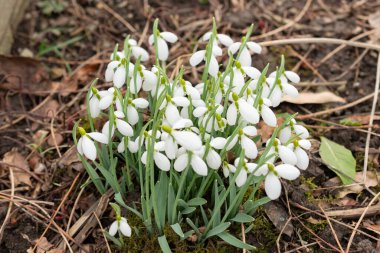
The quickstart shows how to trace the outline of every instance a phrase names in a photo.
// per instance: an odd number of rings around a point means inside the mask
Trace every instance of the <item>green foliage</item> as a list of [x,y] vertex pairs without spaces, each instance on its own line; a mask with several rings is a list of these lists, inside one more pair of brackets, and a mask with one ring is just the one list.
[[67,8],[68,4],[66,1],[62,0],[40,0],[37,4],[38,7],[41,8],[43,14],[50,16],[53,14],[58,14],[62,12]]

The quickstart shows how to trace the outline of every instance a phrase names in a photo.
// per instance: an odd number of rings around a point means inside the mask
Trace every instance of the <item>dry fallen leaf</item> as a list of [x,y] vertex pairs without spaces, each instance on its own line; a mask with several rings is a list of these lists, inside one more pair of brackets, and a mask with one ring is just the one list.
[[36,114],[46,118],[46,117],[50,118],[54,118],[58,109],[59,109],[60,105],[56,100],[52,99],[47,102],[40,108],[35,112]]
[[14,176],[14,181],[16,186],[23,183],[29,186],[33,186],[32,185],[30,178],[30,174],[24,171],[30,171],[29,165],[23,156],[15,150],[12,150],[4,154],[4,157],[2,161],[7,164],[13,165],[17,167],[9,166],[5,166],[9,168],[9,167],[13,168]]
[[[59,146],[61,143],[62,145],[63,140],[63,136],[55,131],[58,131],[56,130],[55,129],[54,137],[54,139],[52,134],[50,134],[47,140],[47,143],[52,147],[56,145]],[[55,142],[54,140],[55,138]]]
[[[39,241],[38,238],[35,242],[37,243],[38,242],[37,248],[35,252],[38,253],[63,253],[63,250],[61,249],[53,249],[54,245],[49,242],[46,237],[42,237]],[[35,247],[30,247],[27,251],[27,253],[34,253],[33,248]]]
[[331,92],[327,91],[318,93],[307,92],[301,93],[295,98],[289,96],[285,96],[283,97],[283,101],[290,103],[297,104],[322,104],[329,103],[333,102],[346,103],[346,100],[343,98],[338,96]]
[[380,11],[378,11],[374,13],[369,15],[368,17],[368,21],[371,27],[378,29],[378,30],[373,33],[375,34],[371,34],[370,37],[370,38],[373,43],[379,43],[380,41],[380,29],[379,31],[380,25]]
[[[356,122],[364,125],[369,124],[370,119],[371,115],[369,114],[365,114],[367,115],[353,115],[346,118],[344,119],[347,120],[349,122]],[[376,121],[380,120],[380,115],[374,115],[373,120]]]
[[[337,198],[343,198],[347,195],[351,193],[360,193],[362,192],[364,188],[363,186],[359,184],[355,184],[355,185],[348,186],[343,188],[339,188],[336,190],[334,192]],[[366,186],[369,187],[373,187],[378,185],[380,181],[380,172],[368,171],[367,173],[366,182]],[[327,181],[328,186],[334,186],[334,185],[338,186],[341,185],[341,181],[338,177],[334,177]],[[363,181],[363,172],[357,172],[356,175],[355,179],[358,183]]]
[[271,221],[276,228],[278,232],[282,232],[288,236],[291,237],[293,233],[294,229],[294,228],[291,221],[289,222],[288,223],[289,216],[287,212],[282,205],[276,202],[269,202],[264,205],[264,211]]

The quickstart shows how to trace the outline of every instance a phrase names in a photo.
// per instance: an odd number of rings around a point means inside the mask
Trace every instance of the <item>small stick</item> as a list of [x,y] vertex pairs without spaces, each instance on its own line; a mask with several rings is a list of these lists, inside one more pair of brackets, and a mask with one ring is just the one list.
[[332,225],[328,216],[325,212],[321,205],[318,205],[318,206],[322,212],[324,214],[329,226],[331,230],[335,240],[338,246],[341,251],[341,252],[345,252],[344,251],[340,242],[336,234],[335,230]]
[[11,197],[9,203],[8,209],[5,217],[1,226],[0,231],[0,243],[2,240],[3,233],[10,217],[11,211],[13,204],[15,190],[14,192],[15,187],[14,176],[14,175],[12,167],[10,167],[10,171],[11,189]]

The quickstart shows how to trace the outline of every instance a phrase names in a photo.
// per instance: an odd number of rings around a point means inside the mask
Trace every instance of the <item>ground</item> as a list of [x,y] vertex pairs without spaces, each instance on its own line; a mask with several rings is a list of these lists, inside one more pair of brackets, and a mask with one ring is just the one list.
[[[92,185],[85,186],[88,178],[76,155],[71,133],[74,123],[80,119],[85,120],[84,98],[88,87],[93,79],[99,77],[99,87],[107,87],[102,74],[115,44],[121,44],[128,34],[148,48],[147,40],[154,19],[159,17],[161,29],[179,34],[179,41],[171,50],[171,59],[188,52],[193,52],[197,39],[211,28],[212,16],[216,19],[219,32],[230,34],[236,39],[242,36],[251,23],[256,24],[252,39],[257,42],[269,42],[280,39],[309,38],[309,43],[287,44],[265,47],[261,55],[254,57],[255,67],[262,68],[270,61],[272,71],[278,63],[280,54],[284,54],[287,60],[286,68],[299,72],[303,82],[298,89],[303,92],[329,91],[344,99],[344,103],[327,101],[319,104],[298,104],[284,103],[278,108],[279,112],[300,113],[299,118],[311,131],[313,148],[310,153],[311,165],[298,180],[283,184],[286,190],[279,200],[265,206],[258,211],[252,232],[247,233],[246,241],[256,246],[258,252],[339,252],[349,247],[351,252],[380,252],[380,227],[379,204],[368,205],[380,189],[378,182],[379,176],[380,132],[378,122],[380,118],[379,103],[375,104],[374,119],[369,143],[366,142],[370,122],[378,66],[377,61],[378,53],[373,49],[316,42],[313,38],[320,37],[359,41],[371,45],[380,46],[380,28],[380,1],[326,1],[322,0],[282,1],[207,0],[191,1],[162,1],[80,0],[64,1],[36,0],[31,2],[17,31],[10,56],[0,56],[0,166],[0,220],[5,220],[0,231],[1,241],[0,252],[24,252],[40,241],[38,252],[63,252],[55,249],[64,249],[67,239],[76,252],[107,252],[101,227],[107,227],[113,219],[107,196],[101,198]],[[342,187],[334,172],[325,165],[318,152],[321,135],[351,150],[357,162],[357,180],[361,180],[366,172],[368,189],[358,184],[354,187]],[[212,252],[236,251],[217,241],[210,241],[203,249],[190,242],[177,243],[173,238],[171,244],[177,251]],[[144,252],[158,251],[157,242],[146,241]],[[80,219],[94,211],[98,216],[84,222]],[[194,84],[200,80],[189,71],[185,74]],[[123,251],[132,252],[143,245],[136,244]],[[356,104],[358,100],[372,94],[366,101]],[[236,227],[236,236],[241,237],[241,227]],[[364,160],[368,161],[367,171],[363,172]],[[9,164],[18,165],[13,171],[9,169]],[[174,68],[177,62],[169,62],[169,68]],[[332,216],[328,215],[337,210],[343,210]],[[75,230],[74,239],[68,234]],[[13,188],[15,198],[10,202]],[[51,2],[60,3],[52,7]],[[188,64],[185,57],[182,64]],[[319,116],[312,113],[323,112]],[[131,195],[131,200],[139,199]]]

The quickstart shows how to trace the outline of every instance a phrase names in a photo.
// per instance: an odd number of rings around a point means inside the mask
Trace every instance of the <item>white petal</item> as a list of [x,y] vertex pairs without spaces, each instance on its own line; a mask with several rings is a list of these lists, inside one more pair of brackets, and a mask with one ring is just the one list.
[[295,165],[297,162],[297,158],[293,151],[287,147],[285,146],[280,145],[278,148],[279,155],[282,161],[286,164]]
[[[236,144],[238,140],[238,138],[236,135],[229,143],[226,148],[227,151],[231,150]],[[227,141],[228,144],[228,140],[232,137],[229,137]]]
[[227,47],[231,46],[234,42],[233,42],[232,38],[227,35],[223,34],[217,34],[217,37],[221,44],[222,44]]
[[256,136],[257,134],[257,129],[253,126],[245,126],[243,129],[243,133],[249,136]]
[[262,110],[261,115],[264,121],[268,126],[275,127],[277,126],[277,119],[275,115],[271,109],[267,106],[266,105],[262,105]]
[[222,169],[224,177],[227,178],[228,177],[230,172],[227,166],[223,166],[223,171]]
[[169,103],[166,108],[165,113],[166,118],[169,122],[172,125],[180,119],[180,115],[178,110],[177,107],[170,103]]
[[283,85],[283,87],[284,93],[292,97],[297,97],[299,93],[298,94],[298,90],[292,85],[287,83]]
[[202,39],[206,41],[209,40],[212,34],[212,32],[206,32],[202,37]]
[[129,45],[133,46],[137,46],[137,41],[133,39],[129,39],[128,42]]
[[124,138],[122,138],[121,142],[118,144],[117,149],[119,153],[123,153],[125,150]]
[[139,149],[139,137],[137,137],[135,141],[129,140],[128,143],[128,150],[132,153],[137,153]]
[[253,67],[247,66],[245,66],[241,68],[244,70],[244,71],[250,78],[255,79],[259,79],[259,78],[261,74],[261,72],[257,69]]
[[112,126],[111,132],[111,136],[110,136],[109,131],[110,122],[108,121],[103,125],[102,132],[105,136],[109,137],[113,137],[115,129],[115,126]]
[[198,175],[203,176],[207,176],[208,172],[206,163],[198,156],[194,154],[193,155],[191,159],[191,165],[193,169]]
[[255,171],[257,167],[257,164],[255,163],[246,163],[247,169],[248,167],[248,172],[251,173]]
[[128,105],[127,110],[127,117],[128,121],[132,126],[136,124],[138,122],[139,118],[138,112],[137,111],[135,107],[131,105]]
[[83,155],[83,151],[82,147],[83,137],[79,138],[79,139],[77,143],[77,150],[79,154]]
[[140,57],[141,61],[145,61],[149,60],[149,55],[147,51],[143,48],[141,47],[135,46],[133,47],[132,48],[132,52],[133,56],[137,59]]
[[211,76],[216,77],[217,77],[219,70],[219,65],[216,59],[213,55],[211,55],[209,67],[208,71]]
[[298,142],[300,146],[304,149],[309,150],[311,147],[311,142],[308,140],[299,140]]
[[98,117],[100,113],[99,101],[98,98],[94,97],[92,97],[89,102],[89,106],[91,117],[94,118]]
[[156,87],[158,79],[156,75],[152,72],[151,71],[143,70],[144,80],[143,86],[142,87],[144,91],[148,91],[152,90]]
[[116,122],[116,126],[120,133],[125,136],[129,136],[129,137],[133,136],[133,130],[131,126],[126,122],[125,121],[120,119],[116,119],[115,122]]
[[238,59],[241,64],[241,66],[251,66],[252,62],[251,56],[249,51],[245,46],[241,52],[239,59]]
[[172,129],[176,129],[176,130],[185,128],[190,127],[194,124],[193,123],[191,120],[187,119],[181,119],[177,121],[172,125]]
[[206,52],[205,50],[201,50],[196,52],[191,56],[189,61],[191,66],[193,66],[193,67],[198,65],[199,63],[203,61],[205,56]]
[[259,122],[259,115],[257,111],[253,106],[249,104],[243,99],[238,99],[240,115],[241,115],[243,119],[252,124],[255,124]]
[[306,170],[309,164],[309,159],[308,155],[302,148],[298,147],[297,147],[294,152],[297,158],[297,162],[296,165],[299,169]]
[[232,126],[236,124],[237,116],[237,111],[236,107],[234,103],[230,104],[227,110],[227,116],[226,114],[227,123]]
[[198,90],[192,86],[188,84],[186,84],[186,91],[189,96],[190,96],[192,100],[199,100],[200,98],[200,94]]
[[282,93],[281,89],[277,86],[273,89],[273,91],[270,97],[271,98],[269,98],[272,103],[273,107],[277,107],[281,102],[282,97]]
[[268,168],[267,164],[265,164],[263,165],[257,169],[255,168],[253,172],[255,176],[257,176],[266,175],[268,172]]
[[98,106],[99,106],[100,109],[103,110],[107,109],[112,103],[113,101],[113,96],[111,95],[107,95],[109,96],[106,96],[102,98],[101,99]]
[[281,142],[281,143],[285,143],[290,139],[292,134],[291,132],[291,128],[288,126],[284,128],[280,131],[279,136],[279,138]]
[[304,126],[300,125],[294,125],[294,129],[296,134],[300,136],[299,137],[303,139],[307,139],[309,137],[309,133],[307,129]]
[[192,132],[186,131],[173,131],[172,134],[177,142],[179,144],[186,149],[194,151],[194,150],[198,150],[202,147],[202,143],[200,137],[196,134]]
[[86,136],[83,136],[82,145],[82,149],[85,156],[89,159],[93,161],[96,159],[96,154],[97,156],[96,149],[94,142],[91,139]]
[[120,110],[115,111],[114,113],[116,117],[117,118],[121,119],[125,118],[125,116],[123,112]]
[[229,51],[233,54],[237,53],[241,45],[241,42],[237,42],[233,43],[233,44],[229,46],[228,51]]
[[119,226],[120,231],[124,236],[129,237],[131,236],[131,228],[127,222],[126,220],[121,219],[120,224],[120,228]]
[[126,71],[124,67],[123,66],[119,66],[121,67],[118,67],[114,74],[113,81],[115,87],[120,88],[123,86],[126,80]]
[[115,236],[118,230],[118,223],[119,222],[115,221],[111,224],[109,231],[109,233],[111,236]]
[[226,139],[222,137],[215,137],[217,138],[213,138],[210,143],[211,146],[216,149],[223,149],[225,146],[227,142],[227,139]]
[[260,45],[254,42],[248,42],[246,43],[248,48],[253,52],[257,54],[260,54],[262,50],[262,49]]
[[163,39],[167,41],[167,42],[174,43],[178,40],[178,38],[174,33],[168,32],[161,32],[160,35]]
[[169,51],[167,43],[163,39],[159,38],[157,38],[158,57],[160,61],[165,61],[167,60],[169,55]]
[[147,162],[147,151],[146,151],[142,154],[141,158],[141,162],[144,164],[148,163]]
[[155,44],[154,43],[154,35],[153,34],[149,36],[148,39],[148,43],[151,45]]
[[247,137],[243,135],[241,139],[241,145],[244,150],[245,150],[245,155],[247,158],[254,159],[257,157],[258,151],[256,145],[252,140]]
[[299,83],[300,81],[300,77],[295,72],[291,71],[285,71],[285,75],[291,82],[295,83]]
[[105,74],[105,81],[108,82],[112,81],[114,76],[114,70],[111,68],[107,68]]
[[170,162],[168,158],[164,155],[163,154],[158,152],[154,152],[154,160],[157,167],[163,171],[169,171],[170,169]]
[[247,171],[243,168],[242,168],[237,177],[235,182],[238,187],[240,187],[244,185],[247,179]]
[[293,180],[299,177],[300,173],[300,172],[295,166],[287,164],[283,164],[276,166],[275,169],[279,176],[285,179],[289,180]]
[[173,97],[172,100],[173,103],[178,106],[183,107],[188,107],[190,104],[189,100],[185,97]]
[[216,42],[215,40],[214,43],[212,50],[212,54],[215,56],[221,56],[223,53],[222,49],[220,48]]
[[92,132],[87,134],[89,135],[89,136],[96,141],[104,144],[108,144],[108,137],[105,135],[99,132]]
[[221,159],[220,155],[214,150],[212,149],[210,149],[206,157],[206,161],[210,168],[216,170],[220,167],[222,162]]
[[139,108],[144,109],[148,107],[149,105],[149,103],[146,99],[142,98],[137,98],[132,101],[135,106]]
[[132,94],[137,94],[140,90],[142,86],[142,79],[140,75],[138,73],[135,78],[133,77],[130,82],[130,87],[129,87]]
[[185,153],[181,155],[176,159],[176,161],[174,163],[174,169],[179,172],[181,172],[187,167],[188,163],[188,155],[189,154]]
[[173,158],[174,160],[177,154],[178,147],[176,143],[174,142],[173,138],[168,138],[165,142],[165,152],[168,158],[172,160]]
[[273,173],[269,173],[266,178],[265,181],[265,190],[267,195],[270,199],[274,200],[279,198],[281,194],[281,183],[277,176],[276,177]]
[[208,109],[205,107],[197,107],[197,108],[193,110],[193,113],[194,117],[198,118],[202,116],[206,113]]

